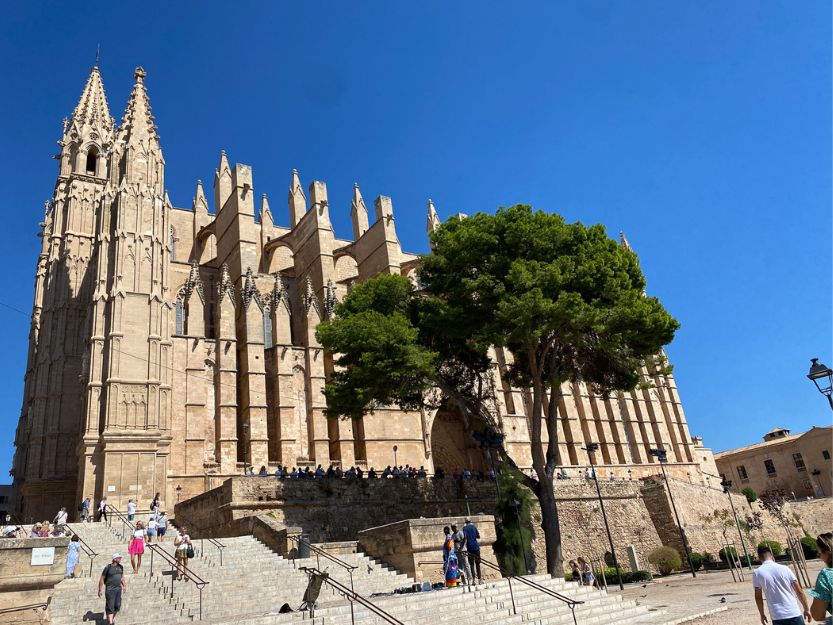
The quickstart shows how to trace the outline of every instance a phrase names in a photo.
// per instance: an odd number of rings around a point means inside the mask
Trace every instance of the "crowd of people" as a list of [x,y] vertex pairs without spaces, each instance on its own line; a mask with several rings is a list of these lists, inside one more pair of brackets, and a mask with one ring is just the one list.
[[[245,467],[244,475],[259,477],[273,477],[280,480],[285,479],[381,479],[443,479],[447,476],[441,467],[437,467],[433,475],[429,474],[423,465],[418,468],[408,465],[389,465],[379,472],[372,466],[366,471],[358,466],[352,466],[345,471],[338,465],[331,464],[326,470],[320,463],[314,470],[309,467],[302,468],[290,467],[279,465],[272,473],[264,464],[257,473],[252,466]],[[453,480],[496,480],[495,470],[491,469],[487,472],[466,470],[452,473]]]

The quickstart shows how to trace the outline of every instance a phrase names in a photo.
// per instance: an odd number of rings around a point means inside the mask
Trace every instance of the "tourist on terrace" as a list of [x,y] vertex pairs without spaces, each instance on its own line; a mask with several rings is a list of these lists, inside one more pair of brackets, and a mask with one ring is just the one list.
[[351,479],[356,478],[356,470],[354,466],[351,466],[349,470],[345,473],[345,478]]
[[442,467],[437,466],[435,467],[434,478],[436,480],[441,480],[445,478],[444,469],[443,471]]
[[266,465],[262,465],[259,471],[258,476],[261,477],[266,477],[268,476],[268,472],[265,466]]
[[162,510],[157,520],[157,527],[156,529],[158,542],[162,542],[167,530],[168,524],[166,513]]
[[138,574],[145,548],[144,547],[147,536],[147,531],[145,525],[142,521],[137,521],[133,532],[131,541],[128,548],[132,567],[134,573]]
[[278,465],[278,466],[275,471],[274,475],[276,479],[281,480],[283,477],[283,473],[281,465]]
[[465,469],[462,474],[462,479],[466,479],[467,480],[472,478],[472,474],[470,470],[469,469]]
[[397,479],[400,477],[401,472],[399,467],[395,466],[394,467],[391,473],[392,478]]
[[368,472],[367,477],[370,479],[375,479],[377,478],[377,474],[374,467],[371,467]]
[[128,521],[132,521],[135,519],[136,511],[136,504],[133,499],[129,499],[127,506],[127,515]]
[[100,598],[102,594],[102,589],[105,589],[105,613],[107,618],[107,622],[112,625],[115,617],[121,609],[121,603],[122,593],[126,591],[126,581],[121,563],[122,556],[118,553],[113,553],[111,563],[105,567],[99,580],[98,587],[98,597]]
[[427,473],[424,467],[424,466],[421,465],[416,475],[417,478],[427,478]]
[[80,538],[77,534],[72,536],[68,548],[66,559],[65,578],[70,578],[75,577],[75,570],[79,560],[81,543],[80,542]]
[[478,541],[481,538],[479,532],[469,517],[466,517],[463,532],[465,537],[469,562],[472,574],[476,577],[478,585],[482,582],[481,568],[480,547]]
[[818,536],[816,540],[819,556],[825,567],[819,572],[814,589],[807,592],[814,598],[810,610],[813,619],[830,624],[833,620],[829,615],[833,614],[833,534],[825,533]]
[[51,533],[51,529],[49,521],[43,521],[38,532],[38,537],[46,538],[50,537]]
[[389,464],[383,471],[381,475],[382,479],[386,479],[393,474],[390,466]]
[[761,623],[766,625],[767,619],[764,609],[764,596],[768,607],[772,625],[803,625],[805,618],[809,621],[811,616],[807,598],[802,587],[795,576],[789,568],[775,562],[771,549],[763,542],[757,549],[758,557],[762,564],[753,572],[752,581],[755,601],[760,617]]
[[25,538],[25,532],[21,526],[13,524],[9,524],[3,528],[2,535],[3,538]]
[[[321,464],[318,464],[318,465],[315,472],[315,477],[319,479],[324,477],[327,473],[323,468]],[[332,464],[331,467],[329,468],[332,468]]]
[[339,466],[338,465],[335,469],[335,476],[337,479],[341,479],[343,477],[343,473],[341,467]]
[[294,467],[292,467],[292,469],[289,475],[289,478],[294,480],[298,478],[298,474],[296,468]]
[[38,538],[39,536],[42,525],[41,523],[35,523],[32,527],[29,534],[29,538]]
[[362,479],[364,476],[363,469],[362,471],[361,467],[357,466],[355,470],[355,474],[358,479]]
[[178,580],[183,578],[188,579],[186,574],[189,558],[188,553],[191,546],[191,540],[184,526],[179,527],[179,533],[176,537],[174,542],[175,546],[176,568],[176,576]]

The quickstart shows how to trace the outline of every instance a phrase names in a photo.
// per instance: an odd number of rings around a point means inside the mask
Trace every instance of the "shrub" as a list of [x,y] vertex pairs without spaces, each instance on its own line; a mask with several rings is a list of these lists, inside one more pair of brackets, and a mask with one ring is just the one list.
[[729,562],[730,556],[733,561],[737,561],[737,553],[734,547],[725,547],[720,550],[719,555],[719,559],[723,562]]
[[650,553],[648,559],[650,563],[657,567],[661,575],[666,575],[670,573],[675,569],[679,569],[682,564],[682,560],[678,551],[672,547],[668,546],[664,546],[655,549]]
[[704,559],[703,555],[697,552],[692,551],[690,554],[690,559],[692,567],[696,571],[701,569],[703,565]]
[[[650,573],[647,571],[625,571],[620,569],[621,578],[623,583],[632,583],[650,580]],[[613,584],[617,582],[617,571],[615,567],[604,567],[604,576],[608,584]],[[594,571],[594,575],[598,580],[602,579],[602,571]],[[570,581],[566,575],[565,574],[565,580]]]
[[744,487],[741,492],[746,498],[749,503],[755,502],[758,498],[757,493],[753,489],[749,487]]
[[712,563],[716,561],[714,554],[713,554],[709,552],[703,552],[702,555],[704,564],[705,563]]
[[815,539],[808,535],[805,535],[800,541],[802,549],[805,559],[813,559],[818,557],[818,550]]
[[773,556],[778,556],[783,554],[784,552],[783,548],[780,542],[772,540],[765,540],[758,543],[758,548],[768,546],[772,552]]

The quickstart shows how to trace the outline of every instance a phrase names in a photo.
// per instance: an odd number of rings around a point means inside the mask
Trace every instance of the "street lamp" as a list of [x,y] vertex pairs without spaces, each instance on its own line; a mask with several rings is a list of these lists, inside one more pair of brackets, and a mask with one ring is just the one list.
[[182,488],[181,485],[178,485],[175,490],[176,490],[177,502],[178,504],[180,501]]
[[696,572],[692,563],[689,547],[681,524],[675,504],[673,496],[664,466],[664,464],[667,460],[667,452],[663,449],[649,449],[649,455],[658,459],[671,503],[688,563],[689,563],[691,571],[693,577],[696,578]]
[[398,465],[397,464],[397,456],[398,446],[396,445],[394,445],[392,449],[393,450],[394,460],[394,467],[395,469]]
[[732,484],[732,480],[721,480],[721,485],[725,494],[727,494],[736,524],[741,545],[742,545],[748,569],[752,571],[751,561],[741,530],[738,517],[736,512],[730,492],[730,488]]
[[527,558],[526,550],[523,538],[523,532],[519,510],[520,510],[521,504],[517,499],[513,499],[509,504],[515,511],[519,531],[520,547],[522,552],[526,573],[530,574],[530,569]]
[[580,449],[587,451],[592,470],[593,477],[596,487],[608,539],[611,550],[612,559],[615,567],[620,590],[624,590],[624,588],[612,538],[607,518],[603,500],[593,459],[595,453],[599,448],[599,444],[594,442],[590,442]]
[[833,371],[822,363],[818,363],[819,358],[812,358],[810,368],[807,376],[816,386],[820,393],[827,397],[831,409],[833,409]]

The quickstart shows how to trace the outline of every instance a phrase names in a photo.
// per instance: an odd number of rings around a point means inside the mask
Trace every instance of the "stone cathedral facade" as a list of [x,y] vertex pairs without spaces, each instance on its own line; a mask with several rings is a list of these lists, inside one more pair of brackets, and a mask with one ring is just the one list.
[[[257,199],[251,166],[230,163],[223,151],[214,175],[211,204],[199,180],[190,208],[173,207],[165,190],[165,162],[141,67],[135,71],[135,82],[120,125],[111,118],[99,68],[93,67],[73,116],[64,122],[57,181],[43,220],[22,409],[17,430],[13,475],[15,509],[25,518],[51,518],[62,504],[72,511],[86,494],[123,508],[131,497],[143,507],[160,491],[164,507],[217,485],[227,476],[242,474],[244,467],[355,465],[382,467],[394,463],[454,470],[483,468],[482,455],[450,409],[410,413],[392,408],[379,409],[359,422],[327,420],[322,390],[334,362],[315,340],[315,329],[354,283],[383,272],[414,276],[419,259],[400,248],[391,198],[379,195],[369,210],[356,184],[349,209],[329,206],[326,183],[314,181],[304,190],[297,170],[289,178],[287,227],[277,225],[265,193]],[[690,434],[672,375],[655,378],[656,387],[602,400],[580,385],[565,386],[559,435],[564,469],[576,476],[589,462],[581,448],[588,440],[601,442],[602,477],[635,478],[659,472],[648,448],[668,449],[669,469],[698,483],[718,475],[710,451]],[[526,390],[510,387],[501,374],[512,355],[497,349],[494,355],[500,421],[509,448],[521,466],[530,466]],[[337,237],[330,220],[330,210],[351,210],[353,240]],[[428,229],[440,223],[432,202],[428,202]]]

